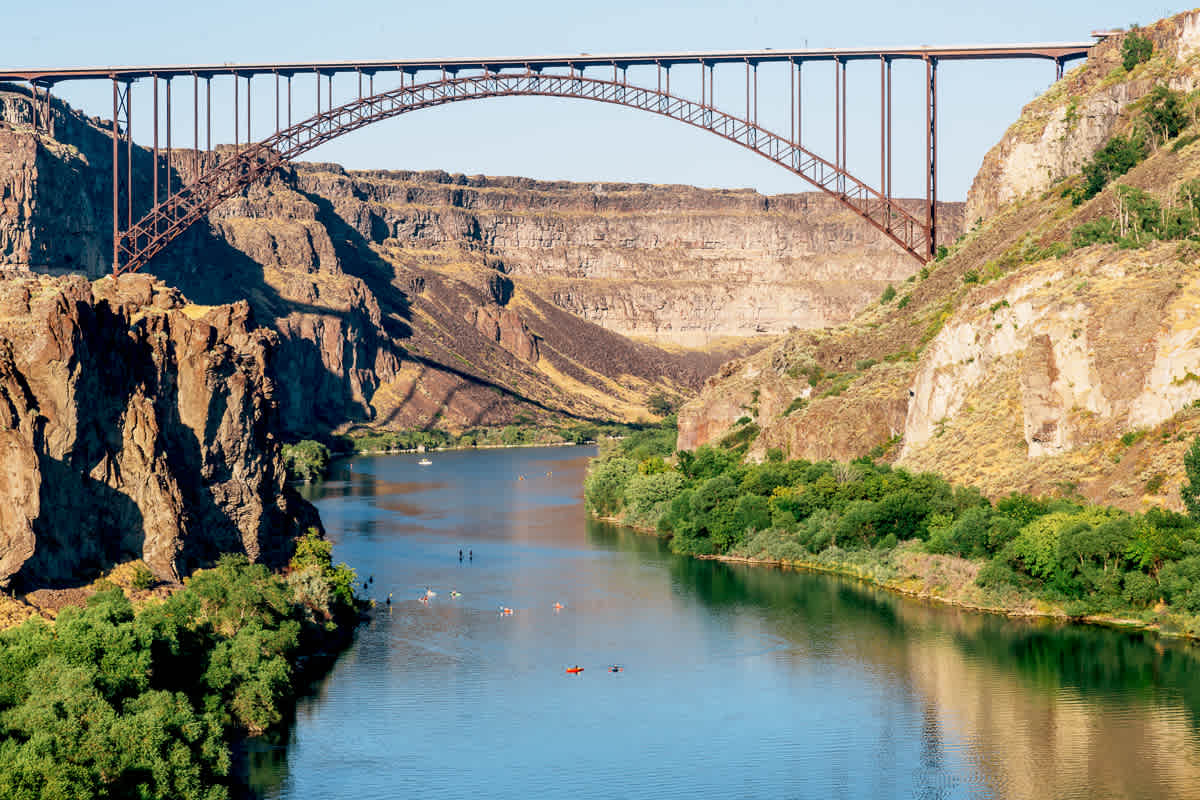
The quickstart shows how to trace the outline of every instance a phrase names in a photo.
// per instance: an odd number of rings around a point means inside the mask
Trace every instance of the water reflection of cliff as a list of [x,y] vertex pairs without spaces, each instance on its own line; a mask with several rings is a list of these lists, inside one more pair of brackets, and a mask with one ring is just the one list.
[[656,539],[593,525],[593,542],[667,560],[676,590],[694,596],[710,607],[752,607],[764,616],[770,628],[806,653],[852,660],[907,687],[925,702],[924,756],[931,766],[941,760],[947,747],[959,748],[984,782],[1001,797],[1023,798],[1112,797],[1175,798],[1195,795],[1200,779],[1200,667],[1194,646],[1119,631],[1005,618],[923,603],[829,576],[670,557]]

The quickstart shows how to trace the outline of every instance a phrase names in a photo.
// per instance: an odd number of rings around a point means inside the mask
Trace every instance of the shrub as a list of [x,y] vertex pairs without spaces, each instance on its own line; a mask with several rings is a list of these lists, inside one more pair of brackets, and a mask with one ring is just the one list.
[[650,411],[658,416],[666,416],[672,413],[674,409],[671,401],[663,392],[659,391],[652,394],[647,400],[647,406]]
[[1089,246],[1093,244],[1108,244],[1117,242],[1119,238],[1118,228],[1114,219],[1107,217],[1100,217],[1094,220],[1079,225],[1071,232],[1071,243],[1073,248],[1080,248]]
[[288,479],[307,481],[318,480],[324,477],[327,471],[330,458],[330,451],[324,444],[311,440],[303,440],[295,444],[283,445],[282,452],[284,466]]
[[796,411],[804,408],[808,404],[808,399],[801,396],[796,396],[789,404],[783,413],[785,417],[790,415]]
[[896,297],[896,291],[893,285],[889,283],[883,292],[880,299],[880,304],[886,304]]
[[1121,50],[1122,56],[1122,65],[1126,72],[1131,71],[1137,66],[1149,60],[1153,52],[1153,43],[1148,37],[1141,33],[1139,28],[1134,26],[1124,39]]
[[143,563],[137,563],[133,570],[131,578],[131,587],[137,590],[146,590],[152,587],[157,581],[154,575],[148,567]]
[[1113,136],[1082,168],[1084,184],[1072,191],[1072,201],[1076,206],[1095,196],[1111,181],[1127,172],[1143,160],[1146,155],[1146,146],[1141,136],[1136,132],[1127,136]]
[[753,423],[745,423],[721,439],[719,443],[719,447],[732,451],[743,453],[760,433],[760,427]]
[[1158,584],[1148,575],[1137,571],[1125,573],[1123,580],[1123,597],[1130,606],[1137,607],[1144,607],[1154,604],[1159,594]]
[[1165,84],[1157,84],[1147,97],[1142,117],[1151,131],[1161,140],[1168,140],[1177,136],[1187,124],[1187,117],[1183,93],[1169,89]]
[[588,509],[601,516],[612,516],[620,512],[624,503],[624,494],[627,484],[637,471],[637,462],[628,458],[618,457],[594,464],[594,468],[588,475],[584,483],[585,499]]
[[1200,612],[1200,555],[1191,555],[1165,565],[1159,573],[1159,584],[1166,600],[1173,605],[1192,612]]
[[624,492],[624,505],[636,515],[643,516],[649,514],[657,504],[674,499],[683,488],[685,482],[683,476],[674,471],[663,471],[653,473],[632,475],[627,482]]
[[1200,520],[1200,435],[1197,435],[1183,457],[1187,482],[1180,488],[1180,493],[1188,514],[1192,520]]

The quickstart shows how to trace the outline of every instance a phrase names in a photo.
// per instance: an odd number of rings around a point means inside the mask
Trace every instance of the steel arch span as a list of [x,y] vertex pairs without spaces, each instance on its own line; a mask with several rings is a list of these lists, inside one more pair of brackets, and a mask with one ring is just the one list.
[[923,263],[931,256],[931,229],[892,199],[841,168],[779,134],[708,105],[659,90],[582,76],[531,73],[519,74],[490,73],[463,77],[447,77],[366,96],[321,112],[256,143],[243,146],[166,197],[124,232],[115,232],[114,274],[138,270],[184,231],[225,200],[231,198],[273,170],[324,143],[374,123],[414,111],[457,102],[498,97],[535,96],[583,99],[625,106],[665,116],[709,132],[763,156],[837,199]]

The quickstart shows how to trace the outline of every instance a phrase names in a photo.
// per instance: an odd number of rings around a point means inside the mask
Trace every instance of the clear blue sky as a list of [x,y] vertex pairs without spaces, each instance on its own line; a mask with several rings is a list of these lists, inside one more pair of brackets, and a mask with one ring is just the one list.
[[[193,3],[129,0],[114,4],[77,0],[45,0],[6,7],[0,61],[6,66],[292,61],[453,56],[510,56],[670,50],[929,45],[1085,40],[1092,29],[1149,22],[1185,9],[1152,0],[1010,0],[1002,2],[871,0],[855,3],[751,0],[747,2],[607,0],[603,3],[343,0],[339,2],[227,0]],[[509,98],[457,104],[401,117],[325,145],[308,156],[357,168],[429,169],[552,179],[683,183],[716,187],[753,187],[768,194],[808,190],[803,182],[764,159],[706,133],[642,112],[590,102],[539,98]],[[982,157],[1026,103],[1054,80],[1053,64],[1038,62],[943,64],[940,69],[941,197],[962,200]],[[923,108],[918,65],[894,73],[895,178],[897,193],[921,194]],[[878,172],[878,67],[850,65],[850,168],[875,183]],[[831,67],[812,64],[806,83],[806,144],[823,155],[832,149]],[[787,67],[774,76],[763,66],[759,120],[787,131]],[[65,86],[58,93],[93,115],[111,116],[111,89]],[[725,86],[718,68],[717,99],[741,107],[738,67],[729,67]],[[265,78],[253,96],[265,136],[273,99]],[[135,137],[144,135],[149,90],[144,83],[135,100]],[[190,120],[177,122],[176,139],[190,145]],[[687,82],[673,77],[673,91]]]

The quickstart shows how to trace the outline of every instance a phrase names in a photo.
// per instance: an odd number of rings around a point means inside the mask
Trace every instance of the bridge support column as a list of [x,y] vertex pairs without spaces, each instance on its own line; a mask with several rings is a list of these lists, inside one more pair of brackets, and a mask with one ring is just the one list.
[[199,78],[197,74],[193,73],[193,140],[192,177],[193,181],[199,174],[199,158],[198,154],[199,130],[198,116]]
[[936,235],[937,171],[937,87],[936,83],[937,71],[937,63],[935,58],[926,58],[926,92],[927,96],[926,109],[926,194],[928,241],[928,255],[931,260],[937,253]]
[[152,157],[153,163],[152,178],[152,205],[156,210],[159,205],[159,198],[158,181],[160,166],[159,137],[159,94],[158,83],[159,79],[157,75],[152,77],[153,100],[153,150]]
[[171,77],[167,77],[165,81],[166,151],[165,192],[167,197],[170,197],[171,193],[172,143],[172,134],[171,130],[172,126]]
[[50,89],[50,84],[43,85],[39,95],[39,83],[31,80],[33,126],[35,131],[53,135],[53,119]]
[[[113,246],[112,263],[114,274],[118,272],[120,264],[120,236],[122,217],[122,188],[126,199],[126,218],[131,226],[133,219],[132,180],[132,169],[133,147],[131,133],[131,81],[121,82],[114,76],[113,82],[112,145],[113,179]],[[121,170],[121,140],[123,136],[126,147],[125,169]]]

